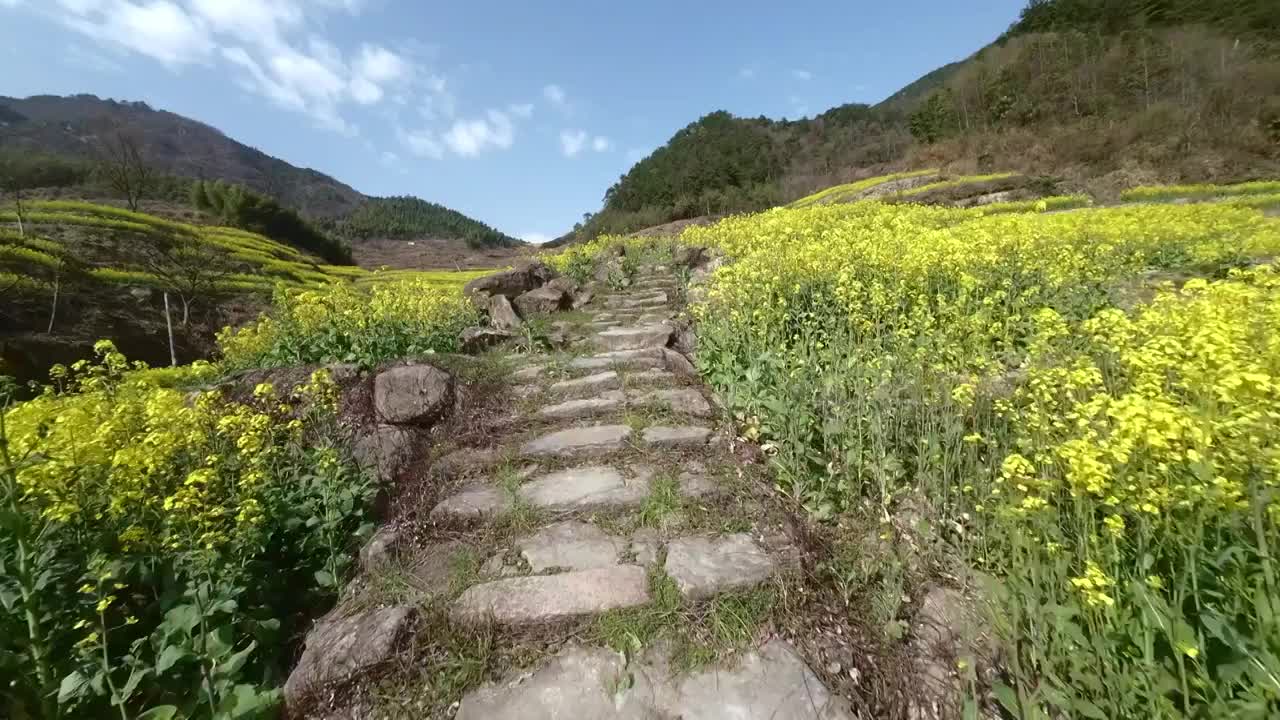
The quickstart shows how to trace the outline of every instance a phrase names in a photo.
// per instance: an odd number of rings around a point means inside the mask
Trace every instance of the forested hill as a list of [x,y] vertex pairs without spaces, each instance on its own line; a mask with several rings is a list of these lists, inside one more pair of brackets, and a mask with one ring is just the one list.
[[354,239],[382,238],[389,239],[415,239],[448,238],[465,240],[471,247],[504,247],[518,245],[519,241],[481,222],[449,208],[414,197],[371,198],[335,226],[336,233]]
[[572,241],[607,232],[625,232],[695,216],[756,210],[786,202],[828,186],[887,171],[936,167],[964,172],[1017,171],[1104,195],[1137,182],[1243,180],[1280,173],[1280,7],[1275,0],[1033,0],[1000,38],[962,61],[936,69],[874,106],[851,103],[799,121],[736,117],[724,111],[710,113],[676,133],[665,145],[635,165],[606,192],[602,209],[561,240]]

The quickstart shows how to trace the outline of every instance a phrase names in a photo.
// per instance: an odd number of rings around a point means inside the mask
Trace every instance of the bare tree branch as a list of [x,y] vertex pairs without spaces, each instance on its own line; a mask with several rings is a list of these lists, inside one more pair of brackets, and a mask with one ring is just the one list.
[[144,156],[136,139],[123,131],[118,131],[104,138],[98,145],[96,152],[99,171],[110,188],[124,198],[130,210],[137,212],[141,200],[152,190],[157,178],[154,170]]

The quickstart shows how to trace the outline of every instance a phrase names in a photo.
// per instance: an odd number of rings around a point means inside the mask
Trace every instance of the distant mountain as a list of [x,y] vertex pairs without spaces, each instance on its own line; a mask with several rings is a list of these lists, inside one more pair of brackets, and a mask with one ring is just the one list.
[[75,158],[91,158],[97,138],[120,130],[136,137],[149,160],[164,174],[197,179],[220,180],[243,185],[274,198],[312,218],[336,218],[350,213],[363,203],[366,198],[348,185],[315,170],[299,168],[232,139],[209,125],[166,111],[153,109],[143,102],[120,102],[89,95],[64,96],[35,96],[23,99],[0,97],[0,148],[29,148],[35,151]]
[[413,240],[425,238],[446,238],[464,240],[470,247],[506,247],[520,245],[524,243],[481,222],[449,208],[414,197],[373,197],[333,226],[334,231],[343,236],[357,240],[373,238],[400,240]]
[[605,192],[603,208],[558,241],[573,242],[604,233],[622,233],[690,218],[757,210],[788,202],[822,188],[892,171],[931,168],[963,174],[1015,170],[1048,186],[1106,196],[1135,183],[1170,181],[1226,181],[1280,175],[1280,15],[1273,0],[1031,0],[1006,33],[964,60],[935,69],[873,106],[851,103],[799,121],[736,117],[724,111],[712,112],[677,132],[666,144],[635,165]]

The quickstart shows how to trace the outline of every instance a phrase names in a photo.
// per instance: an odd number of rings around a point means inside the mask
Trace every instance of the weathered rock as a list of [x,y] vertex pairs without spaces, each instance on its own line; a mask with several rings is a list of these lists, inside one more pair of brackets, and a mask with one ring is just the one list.
[[599,263],[593,272],[593,278],[599,282],[606,282],[614,275],[621,276],[623,273],[623,263],[620,257],[615,257]]
[[578,289],[578,285],[571,278],[564,276],[560,276],[553,279],[543,286],[546,287],[561,290],[567,293],[572,294],[576,293]]
[[658,532],[651,528],[643,528],[634,532],[631,538],[630,551],[634,557],[635,563],[646,567],[656,564],[660,555],[662,547],[662,542]]
[[700,472],[682,472],[678,478],[681,495],[690,498],[699,499],[719,496],[725,494],[725,489],[712,478]]
[[510,578],[471,587],[460,596],[453,607],[452,615],[462,622],[481,622],[491,619],[500,624],[513,625],[543,623],[602,613],[610,610],[643,605],[649,601],[647,573],[642,567],[631,565],[618,565],[553,575]]
[[674,673],[670,647],[659,643],[629,663],[619,654],[602,648],[571,646],[561,651],[536,672],[478,688],[463,698],[456,716],[458,720],[672,720],[850,720],[854,717],[846,701],[832,695],[785,641],[774,639],[758,650],[744,653],[726,666],[714,666],[690,675]]
[[665,347],[671,339],[673,330],[669,325],[656,324],[652,325],[623,328],[616,328],[603,331],[596,335],[598,345],[605,350],[614,351]]
[[350,382],[358,380],[361,374],[360,366],[350,363],[332,363],[325,366],[324,369],[329,372],[330,377],[338,386],[343,386]]
[[684,325],[674,333],[671,345],[675,350],[689,357],[695,357],[697,346],[697,340],[696,333],[692,327],[688,325]]
[[362,467],[374,470],[380,483],[391,483],[413,458],[414,433],[411,429],[394,425],[377,425],[371,430],[365,431],[356,438],[352,446],[353,456]]
[[510,270],[474,279],[464,286],[464,295],[484,304],[488,303],[488,298],[494,295],[503,295],[509,299],[513,299],[550,281],[556,277],[556,272],[539,261],[521,263]]
[[670,385],[675,384],[677,380],[677,376],[666,370],[654,368],[642,371],[629,373],[627,376],[627,385]]
[[631,428],[624,425],[601,425],[566,429],[555,432],[525,443],[521,448],[521,453],[527,456],[586,454],[601,453],[621,449],[632,434]]
[[769,578],[778,568],[773,558],[746,533],[721,537],[689,537],[676,539],[668,543],[665,571],[674,580],[684,597],[696,600],[707,599],[729,590],[751,587]]
[[572,308],[572,295],[562,289],[547,285],[523,294],[517,297],[514,302],[515,307],[523,316],[527,317],[531,314],[542,313],[552,313]]
[[682,245],[677,248],[673,254],[672,264],[678,267],[694,268],[700,265],[705,261],[706,253],[706,248],[698,246]]
[[582,289],[575,294],[572,307],[575,310],[581,309],[590,303],[594,298],[595,292],[592,288],[588,287]]
[[617,371],[607,371],[575,379],[561,381],[553,384],[550,388],[551,392],[562,395],[571,396],[589,395],[611,390],[616,390],[622,387],[621,379]]
[[361,569],[365,572],[371,572],[388,563],[392,558],[394,549],[400,539],[399,532],[389,527],[384,527],[378,529],[370,539],[362,548],[359,555]]
[[498,515],[508,513],[514,504],[511,495],[504,489],[495,485],[478,483],[467,486],[459,492],[438,503],[429,514],[433,520],[449,520],[462,521],[473,520],[481,517]]
[[510,331],[520,327],[523,323],[507,297],[503,295],[493,295],[488,302],[488,312],[491,325],[498,330]]
[[532,479],[518,488],[517,493],[521,500],[537,508],[555,511],[561,511],[631,507],[640,505],[649,494],[651,471],[644,468],[633,469],[634,477],[628,478],[616,468],[598,465],[571,468]]
[[588,325],[591,329],[599,331],[622,326],[624,323],[618,320],[608,320],[604,321],[593,322]]
[[516,545],[534,573],[542,573],[552,569],[579,570],[619,565],[619,555],[625,546],[625,542],[609,535],[595,525],[578,521],[565,521],[548,526],[529,536],[516,540]]
[[956,671],[956,659],[965,658],[978,670],[991,663],[993,655],[990,630],[982,623],[982,614],[976,605],[960,591],[938,585],[926,593],[912,625],[913,639],[911,644],[916,660],[916,678],[920,692],[912,701],[914,716],[922,718],[952,717],[964,696]]
[[665,306],[670,302],[665,292],[659,291],[647,295],[625,296],[614,296],[606,300],[605,307],[609,309],[620,310],[626,309],[633,310],[643,310]]
[[538,412],[539,417],[546,419],[571,419],[588,417],[617,410],[623,407],[626,403],[626,396],[619,390],[604,391],[599,397],[584,399],[576,399],[541,408]]
[[657,447],[698,447],[706,444],[711,432],[708,428],[689,426],[680,427],[652,426],[644,430],[642,437],[647,444]]
[[712,414],[710,405],[702,395],[695,388],[682,388],[678,389],[657,390],[644,393],[634,397],[631,402],[638,406],[653,406],[666,408],[675,413],[689,415],[695,417],[708,417]]
[[546,369],[546,365],[535,365],[520,369],[512,374],[512,379],[521,382],[530,382],[537,379],[542,373]]
[[340,619],[323,620],[312,629],[306,639],[304,652],[285,684],[286,705],[297,705],[308,696],[330,685],[347,680],[352,676],[388,660],[396,649],[396,645],[408,629],[414,616],[414,609],[407,607],[392,607],[368,611]]
[[464,330],[460,335],[460,345],[462,352],[470,354],[478,353],[507,341],[513,337],[512,333],[489,327],[472,327]]
[[440,417],[451,407],[453,399],[453,378],[448,372],[425,364],[414,364],[391,368],[378,374],[374,383],[374,405],[380,419],[385,423],[428,425]]
[[675,350],[668,348],[664,348],[663,351],[666,368],[677,376],[686,379],[697,379],[700,377],[696,368],[693,364],[686,356]]

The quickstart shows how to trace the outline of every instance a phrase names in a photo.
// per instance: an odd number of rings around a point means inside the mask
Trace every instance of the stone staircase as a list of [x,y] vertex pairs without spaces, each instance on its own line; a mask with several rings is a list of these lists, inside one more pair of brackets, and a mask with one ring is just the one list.
[[[442,586],[425,594],[445,598],[448,621],[467,632],[542,633],[550,650],[530,667],[466,691],[452,710],[459,719],[627,718],[768,720],[853,718],[846,701],[832,695],[787,641],[766,634],[712,665],[689,669],[675,662],[669,642],[619,652],[592,642],[580,628],[599,615],[652,606],[658,581],[675,588],[682,603],[696,604],[782,580],[798,571],[800,554],[776,505],[734,483],[742,476],[730,447],[731,434],[716,423],[714,407],[686,357],[672,350],[680,285],[672,272],[657,266],[629,289],[597,297],[576,324],[578,334],[568,353],[515,356],[511,373],[513,420],[495,444],[449,448],[431,467],[442,489],[421,512],[430,534],[383,527],[361,557],[367,575],[393,557],[415,558],[416,567],[444,565],[443,556],[463,546],[484,555],[476,573],[459,593],[446,591],[444,574],[416,573]],[[368,611],[368,628],[348,616],[327,643],[323,625],[311,634],[301,666],[328,652],[340,671],[311,678],[311,685],[358,676],[386,662],[387,638],[412,629],[413,609],[399,606]],[[356,692],[316,717],[382,717],[373,702]],[[376,653],[349,638],[359,632],[378,639]]]

